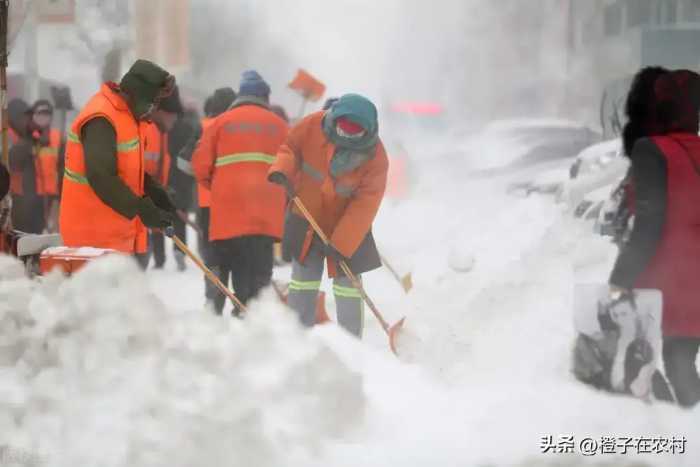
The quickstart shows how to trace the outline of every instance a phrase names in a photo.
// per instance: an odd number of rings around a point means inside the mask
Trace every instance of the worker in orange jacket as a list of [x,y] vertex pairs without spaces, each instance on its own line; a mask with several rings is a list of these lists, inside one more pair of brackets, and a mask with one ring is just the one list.
[[384,147],[378,136],[377,110],[370,101],[360,95],[346,94],[325,110],[310,114],[293,127],[269,172],[269,180],[285,187],[290,197],[298,196],[331,242],[327,247],[313,231],[309,223],[295,207],[287,215],[283,242],[283,255],[294,260],[287,304],[298,313],[303,325],[312,326],[315,322],[315,308],[324,268],[324,258],[328,263],[329,276],[333,277],[339,325],[360,338],[363,328],[363,305],[360,293],[338,267],[337,262],[344,259],[356,275],[381,267],[381,261],[372,236],[371,227],[383,197],[387,181],[388,161]]
[[[286,123],[269,109],[269,86],[256,71],[245,71],[243,75],[238,95],[231,109],[218,116],[204,133],[192,159],[192,166],[197,182],[211,189],[211,214],[209,236],[216,259],[214,267],[222,281],[227,284],[230,276],[237,296],[244,303],[256,296],[259,290],[270,283],[273,265],[273,242],[282,237],[285,200],[284,190],[266,181],[268,170],[288,132]],[[214,301],[215,312],[222,313],[226,297],[218,293]]]
[[74,247],[88,246],[112,249],[128,254],[143,255],[147,248],[147,228],[167,228],[173,221],[172,203],[163,187],[144,171],[144,140],[139,122],[149,120],[161,101],[171,93],[174,85],[174,77],[153,63],[138,59],[118,84],[110,82],[103,84],[100,91],[93,96],[74,121],[68,136],[59,222],[60,232],[66,245]]
[[[13,213],[15,228],[23,232],[39,234],[46,230],[55,231],[55,217],[59,191],[58,183],[59,177],[58,172],[59,162],[64,144],[60,132],[56,129],[51,128],[53,107],[48,100],[40,99],[29,109],[22,101],[14,100],[10,110],[11,122],[15,128],[10,128],[9,137],[11,145],[10,164],[12,171],[12,191],[14,200]],[[19,108],[24,109],[21,115],[17,114]]]
[[23,101],[19,99],[13,99],[8,106],[8,114],[10,126],[8,131],[9,143],[9,166],[11,177],[12,209],[12,221],[15,229],[28,233],[41,234],[46,227],[47,208],[46,203],[46,190],[44,167],[39,156],[40,140],[46,140],[41,135],[32,118],[32,109]]

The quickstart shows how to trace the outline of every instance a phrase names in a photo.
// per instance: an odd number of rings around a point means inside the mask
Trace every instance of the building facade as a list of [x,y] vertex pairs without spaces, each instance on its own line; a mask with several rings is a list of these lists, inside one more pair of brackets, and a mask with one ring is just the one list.
[[631,78],[641,67],[657,65],[672,68],[700,69],[700,0],[611,0],[589,1],[571,0],[569,59],[573,88],[578,92],[571,98],[575,101],[599,101],[600,122],[606,135],[612,137],[623,123],[622,109]]

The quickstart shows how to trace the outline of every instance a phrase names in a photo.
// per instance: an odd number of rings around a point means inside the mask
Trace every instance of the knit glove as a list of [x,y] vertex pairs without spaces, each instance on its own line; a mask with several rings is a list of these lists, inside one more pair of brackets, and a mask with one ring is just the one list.
[[172,225],[174,220],[174,215],[156,206],[151,199],[147,197],[144,197],[140,199],[138,207],[138,215],[145,226],[152,229],[164,229]]
[[285,188],[286,193],[290,199],[295,197],[294,189],[292,185],[286,175],[280,172],[274,172],[268,175],[268,181],[279,185]]

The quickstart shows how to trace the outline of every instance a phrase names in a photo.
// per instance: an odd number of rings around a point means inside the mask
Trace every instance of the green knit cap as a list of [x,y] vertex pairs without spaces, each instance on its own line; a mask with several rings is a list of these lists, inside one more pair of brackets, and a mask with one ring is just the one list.
[[138,59],[123,77],[120,83],[120,88],[128,94],[131,98],[130,107],[135,117],[139,117],[146,113],[163,89],[172,84],[173,80],[172,76],[166,71],[154,63],[146,60]]

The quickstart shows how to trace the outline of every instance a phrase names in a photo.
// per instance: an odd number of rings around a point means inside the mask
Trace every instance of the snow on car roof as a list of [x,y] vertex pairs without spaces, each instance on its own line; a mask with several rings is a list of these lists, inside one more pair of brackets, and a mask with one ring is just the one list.
[[609,153],[615,153],[620,150],[622,143],[620,138],[614,139],[594,144],[582,150],[576,158],[585,161],[593,159],[597,159],[602,156]]
[[521,129],[546,128],[581,128],[586,126],[584,124],[570,120],[553,118],[536,118],[534,119],[525,118],[521,119],[496,120],[488,124],[485,129],[487,131],[505,131]]

